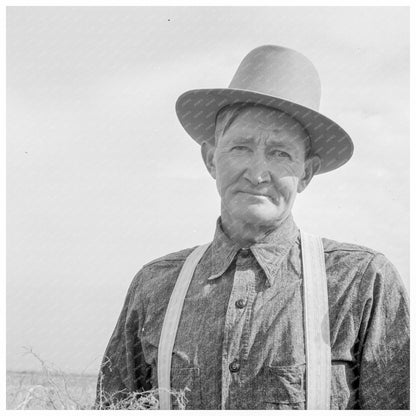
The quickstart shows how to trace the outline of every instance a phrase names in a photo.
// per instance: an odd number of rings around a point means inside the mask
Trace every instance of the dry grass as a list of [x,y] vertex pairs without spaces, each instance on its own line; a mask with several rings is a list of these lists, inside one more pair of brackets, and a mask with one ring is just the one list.
[[[37,355],[31,348],[27,348],[26,353],[31,355],[40,363],[41,372],[7,372],[7,409],[23,410],[23,409],[83,410],[94,409],[127,410],[158,409],[159,405],[157,389],[144,392],[136,392],[128,394],[124,399],[115,400],[115,395],[110,396],[99,388],[98,400],[96,404],[97,376],[85,374],[69,374],[60,370]],[[172,391],[172,400],[176,399],[179,409],[185,409],[186,405],[185,391]]]

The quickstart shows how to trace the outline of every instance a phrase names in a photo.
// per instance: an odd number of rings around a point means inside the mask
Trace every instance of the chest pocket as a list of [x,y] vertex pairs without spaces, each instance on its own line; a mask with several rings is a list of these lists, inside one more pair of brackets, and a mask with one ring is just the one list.
[[[171,374],[171,388],[177,392],[184,391],[184,399],[183,403],[186,407],[186,409],[196,409],[201,408],[202,396],[201,392],[200,369],[196,367],[172,367]],[[172,396],[171,401],[171,410],[177,410],[181,408],[179,404],[178,399]]]
[[[265,395],[264,400],[266,409],[305,409],[306,402],[305,393],[305,364],[296,366],[277,366],[266,367],[265,372]],[[332,362],[331,369],[331,386],[330,409],[345,409],[349,407],[350,393],[350,389],[347,380],[345,364],[339,364],[339,362]]]
[[287,366],[271,366],[265,368],[264,399],[265,405],[265,409],[278,409],[282,410],[287,409],[305,409],[305,365]]

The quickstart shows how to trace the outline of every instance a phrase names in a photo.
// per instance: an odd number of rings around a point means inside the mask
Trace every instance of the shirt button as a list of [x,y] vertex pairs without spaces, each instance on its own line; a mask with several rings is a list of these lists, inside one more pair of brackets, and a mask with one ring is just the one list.
[[244,308],[246,305],[246,301],[243,299],[238,299],[235,303],[236,307],[240,309]]
[[234,361],[229,364],[229,370],[232,372],[238,372],[240,369],[240,364],[236,358]]

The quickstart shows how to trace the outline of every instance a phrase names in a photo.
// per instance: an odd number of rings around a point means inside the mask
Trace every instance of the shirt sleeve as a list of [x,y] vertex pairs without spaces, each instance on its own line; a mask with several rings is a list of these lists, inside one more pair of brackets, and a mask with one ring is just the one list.
[[359,297],[360,313],[362,317],[359,333],[360,350],[359,403],[361,409],[409,409],[410,383],[409,332],[409,302],[407,292],[395,267],[381,254],[377,254],[370,262],[362,277]]
[[[128,290],[124,304],[116,325],[104,354],[98,378],[96,394],[95,409],[106,409],[121,405],[120,402],[132,393],[152,389],[149,381],[150,375],[150,369],[144,360],[142,348],[139,335],[142,327],[141,310],[143,306],[141,302],[138,289],[141,273],[139,272],[134,278]],[[121,407],[125,408],[127,404],[123,404]]]

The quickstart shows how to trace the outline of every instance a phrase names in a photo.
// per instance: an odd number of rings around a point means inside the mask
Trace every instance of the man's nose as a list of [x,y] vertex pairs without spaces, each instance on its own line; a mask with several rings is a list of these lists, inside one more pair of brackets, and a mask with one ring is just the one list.
[[248,167],[246,174],[247,179],[254,185],[259,184],[263,182],[270,182],[271,178],[268,162],[263,152],[254,152],[250,161],[250,165]]

